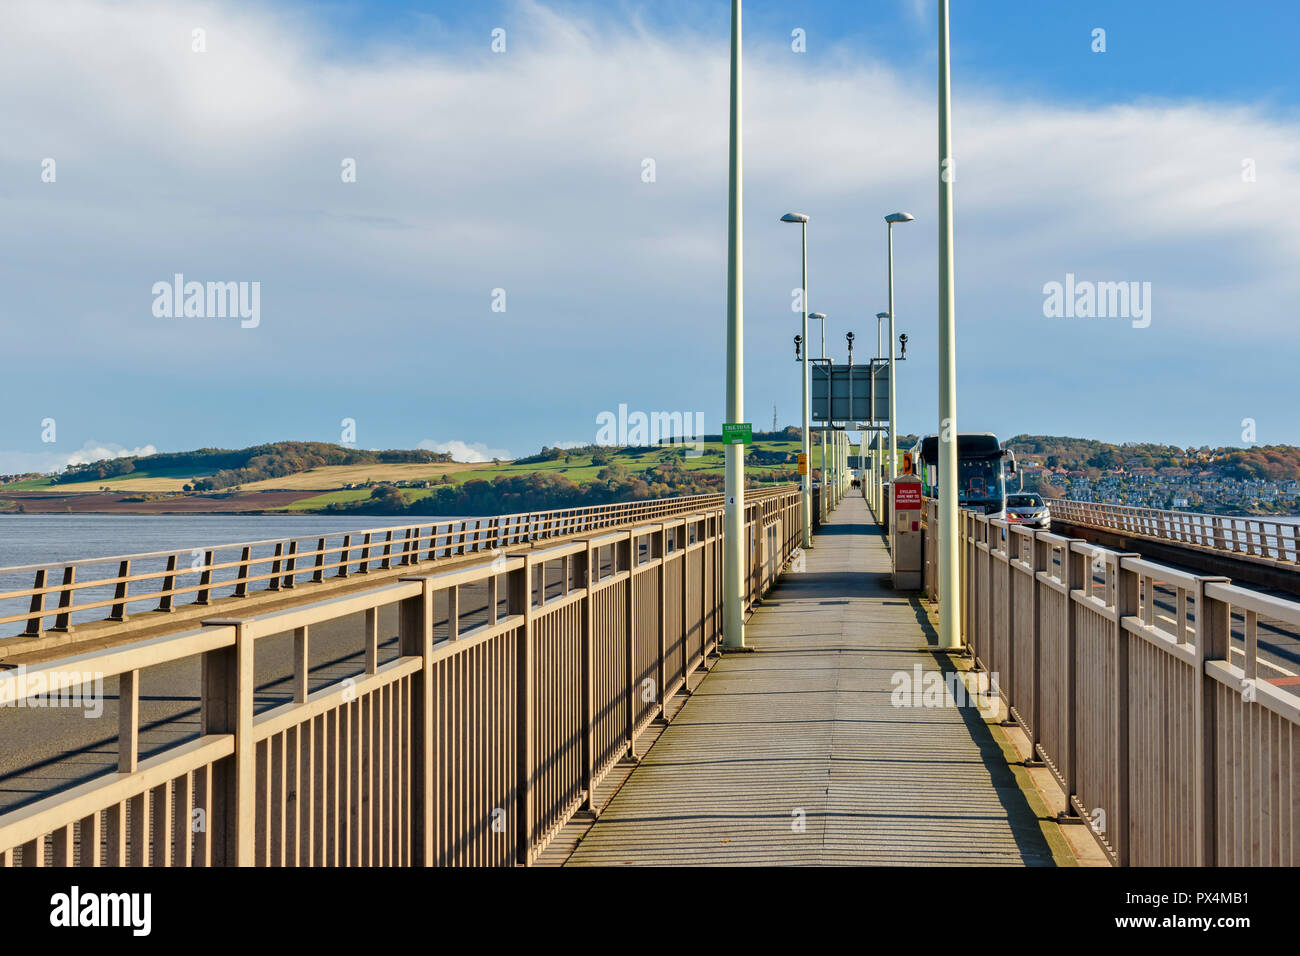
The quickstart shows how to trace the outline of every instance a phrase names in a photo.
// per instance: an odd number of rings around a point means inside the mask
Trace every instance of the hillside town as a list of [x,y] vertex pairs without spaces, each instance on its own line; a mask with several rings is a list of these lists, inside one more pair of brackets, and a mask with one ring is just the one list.
[[1037,491],[1046,497],[1168,510],[1180,510],[1225,514],[1300,514],[1300,480],[1233,476],[1209,467],[1166,466],[1156,467],[1136,463],[1137,459],[1111,469],[1054,467],[1033,458],[1020,462],[1024,489]]

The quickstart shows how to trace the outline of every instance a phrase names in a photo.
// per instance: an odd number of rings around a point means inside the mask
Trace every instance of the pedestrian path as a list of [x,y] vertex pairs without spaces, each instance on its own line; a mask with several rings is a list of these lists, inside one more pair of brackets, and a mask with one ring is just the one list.
[[888,589],[889,554],[862,498],[849,496],[829,518],[805,556],[803,572],[787,572],[748,622],[746,640],[757,653],[727,655],[713,668],[579,844],[567,865],[1053,865],[1072,861],[1049,846],[1049,833],[1013,773],[993,732],[974,707],[922,706],[895,706],[900,676],[951,669],[946,656],[931,652],[937,638],[920,599]]

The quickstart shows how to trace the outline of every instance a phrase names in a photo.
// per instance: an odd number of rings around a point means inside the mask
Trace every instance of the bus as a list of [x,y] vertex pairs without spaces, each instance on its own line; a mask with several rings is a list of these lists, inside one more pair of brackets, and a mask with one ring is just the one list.
[[[957,437],[958,479],[958,507],[1001,518],[1005,516],[1007,477],[1016,474],[1015,454],[1009,449],[1003,449],[993,433],[959,433]],[[922,482],[922,494],[927,497],[938,497],[938,441],[935,435],[921,437],[911,451],[915,469]]]

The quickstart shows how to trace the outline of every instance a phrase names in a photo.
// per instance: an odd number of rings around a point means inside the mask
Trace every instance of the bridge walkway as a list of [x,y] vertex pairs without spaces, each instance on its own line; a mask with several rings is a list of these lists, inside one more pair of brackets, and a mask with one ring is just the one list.
[[801,572],[786,573],[747,624],[747,641],[757,653],[726,655],[708,674],[578,844],[567,865],[789,865],[868,864],[1070,865],[1074,861],[1022,768],[1008,765],[1009,744],[972,707],[893,706],[894,676],[953,669],[946,655],[934,653],[938,637],[920,600],[888,589],[889,551],[862,498],[847,497],[823,526]]

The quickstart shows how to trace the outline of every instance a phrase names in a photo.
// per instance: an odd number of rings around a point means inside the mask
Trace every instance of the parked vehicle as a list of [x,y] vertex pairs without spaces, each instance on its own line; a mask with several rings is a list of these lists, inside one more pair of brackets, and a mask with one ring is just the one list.
[[1030,528],[1045,530],[1050,530],[1050,509],[1042,497],[1036,493],[1019,492],[1007,494],[1006,519],[1009,524],[1021,524]]

